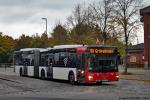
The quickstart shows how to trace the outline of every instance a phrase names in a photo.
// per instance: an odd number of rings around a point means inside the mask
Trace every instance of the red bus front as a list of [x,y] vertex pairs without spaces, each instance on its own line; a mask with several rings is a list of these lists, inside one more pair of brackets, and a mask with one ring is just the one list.
[[[88,83],[105,82],[113,81],[117,81],[119,80],[118,67],[118,63],[119,59],[118,52],[116,47],[95,47],[91,46],[93,47],[87,47],[85,51],[87,52],[82,52],[82,62],[85,63],[78,71],[78,82]],[[81,50],[80,51],[81,53]]]

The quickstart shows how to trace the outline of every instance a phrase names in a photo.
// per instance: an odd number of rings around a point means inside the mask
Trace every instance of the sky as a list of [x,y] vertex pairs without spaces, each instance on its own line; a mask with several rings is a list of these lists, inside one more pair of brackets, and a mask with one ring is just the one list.
[[[91,3],[95,0],[0,0],[0,32],[2,32],[7,35],[14,37],[12,38],[17,38],[22,34],[30,35],[31,36],[36,33],[42,34],[45,30],[45,21],[41,19],[43,18],[47,18],[48,20],[48,33],[51,33],[52,31],[52,30],[58,21],[59,22],[64,23],[69,15],[71,15],[71,13],[74,7],[77,3],[84,3],[89,4],[87,3]],[[138,35],[139,39],[138,37],[139,42],[143,42],[143,33],[142,29],[141,31]],[[150,0],[144,0],[144,2],[146,5],[150,5]]]
[[[42,18],[47,18],[48,22],[48,33],[52,33],[52,29],[56,24],[59,20],[62,24],[63,23],[67,20],[66,19],[71,13],[74,7],[77,3],[84,3],[85,1],[85,0],[0,0],[0,32],[2,32],[7,35],[14,37],[12,38],[17,38],[22,34],[30,35],[30,36],[36,33],[42,34],[45,30],[45,20],[42,20]],[[86,0],[86,4],[87,3],[89,3],[95,0]]]

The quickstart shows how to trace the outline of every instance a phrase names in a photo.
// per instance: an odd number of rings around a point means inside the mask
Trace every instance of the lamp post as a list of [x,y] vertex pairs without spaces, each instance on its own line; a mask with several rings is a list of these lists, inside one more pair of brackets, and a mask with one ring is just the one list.
[[47,35],[47,18],[41,18],[46,21],[46,31],[45,29]]

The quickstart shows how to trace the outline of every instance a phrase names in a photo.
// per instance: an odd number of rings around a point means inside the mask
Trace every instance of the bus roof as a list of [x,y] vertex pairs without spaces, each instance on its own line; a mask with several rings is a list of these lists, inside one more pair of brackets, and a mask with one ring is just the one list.
[[46,52],[51,50],[53,49],[49,47],[47,48],[39,51],[42,52]]
[[99,48],[118,48],[116,46],[106,45],[55,45],[57,46],[53,46],[55,47],[50,49],[60,49],[73,48],[83,47],[84,46],[90,48],[94,47],[94,48],[98,47]]
[[16,51],[16,53],[22,51],[26,52],[24,51],[30,51],[39,50],[41,52],[45,52],[50,50],[61,49],[65,49],[69,48],[67,49],[71,48],[75,48],[84,47],[84,46],[88,48],[98,48],[96,47],[101,48],[118,48],[116,46],[104,45],[80,45],[76,44],[78,45],[57,45],[52,48],[48,47],[50,48],[44,48],[46,49],[42,48],[24,48],[19,50],[21,51]]
[[95,47],[108,48],[118,48],[116,46],[106,45],[88,45],[89,48],[92,47],[90,48]]
[[25,49],[20,49],[20,51],[28,51],[39,50],[41,52],[47,50],[43,48],[23,48]]
[[58,45],[53,47],[55,48],[53,49],[59,49],[72,48],[76,48],[84,46],[82,45]]

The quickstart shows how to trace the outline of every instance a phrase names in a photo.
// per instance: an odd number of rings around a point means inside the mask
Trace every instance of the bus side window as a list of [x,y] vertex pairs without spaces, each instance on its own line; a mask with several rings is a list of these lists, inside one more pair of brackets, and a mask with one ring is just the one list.
[[14,58],[14,65],[22,65],[22,59],[21,55],[15,55]]
[[44,54],[40,54],[40,66],[44,66],[45,61],[45,57]]
[[47,57],[48,61],[48,66],[52,66],[53,60],[54,59],[53,54],[49,54]]
[[74,53],[72,56],[72,67],[76,68],[79,67],[78,62],[79,64],[79,60],[76,54]]
[[24,58],[23,65],[25,66],[29,66],[29,59]]
[[54,65],[52,65],[56,67],[57,66],[58,68],[59,64],[59,58],[60,54],[59,53],[55,53],[54,56]]
[[65,66],[64,63],[64,56],[61,55],[59,58],[59,65],[60,67],[64,67]]

